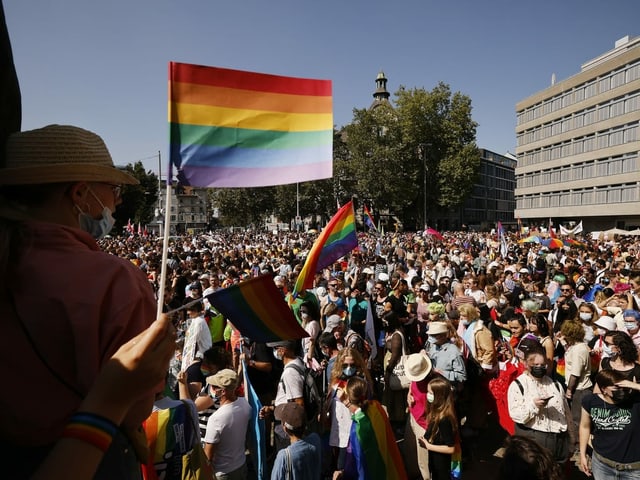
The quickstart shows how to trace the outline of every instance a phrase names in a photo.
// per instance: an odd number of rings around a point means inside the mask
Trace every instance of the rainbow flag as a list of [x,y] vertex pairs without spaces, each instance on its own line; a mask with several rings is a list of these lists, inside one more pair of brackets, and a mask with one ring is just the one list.
[[345,464],[345,474],[350,478],[356,478],[360,480],[393,480],[408,479],[404,466],[403,461],[387,416],[379,402],[375,400],[370,400],[365,408],[354,414]]
[[183,455],[189,452],[200,439],[200,432],[196,425],[197,417],[193,410],[190,415],[186,409],[190,407],[184,399],[181,404],[167,409],[154,410],[143,423],[144,430],[149,448],[149,455],[146,463],[142,464],[143,479],[148,480],[157,480],[163,478],[175,478],[176,474],[182,471],[182,465]]
[[233,324],[242,335],[259,342],[268,342],[280,340],[292,340],[307,337],[308,333],[300,326],[287,304],[283,299],[275,284],[271,275],[262,275],[207,295],[209,302]]
[[369,210],[366,205],[363,205],[364,215],[364,222],[368,227],[376,232],[377,232],[377,228],[376,228],[374,220]]
[[358,246],[355,223],[355,218],[352,201],[342,206],[322,231],[312,247],[308,255],[294,287],[292,298],[296,297],[297,293],[312,287],[315,273],[331,264]]
[[333,134],[332,81],[297,78],[171,62],[169,68],[170,176],[172,166],[178,170],[178,179],[181,184],[203,187],[253,187],[286,184],[332,177],[332,150]]

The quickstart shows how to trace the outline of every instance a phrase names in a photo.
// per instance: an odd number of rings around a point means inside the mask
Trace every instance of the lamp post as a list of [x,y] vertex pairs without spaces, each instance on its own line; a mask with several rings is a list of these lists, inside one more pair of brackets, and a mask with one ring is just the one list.
[[426,159],[427,159],[426,150],[432,145],[429,143],[419,143],[417,149],[418,158],[422,160],[423,166],[423,222],[424,230],[428,229],[427,228],[427,187],[428,167]]

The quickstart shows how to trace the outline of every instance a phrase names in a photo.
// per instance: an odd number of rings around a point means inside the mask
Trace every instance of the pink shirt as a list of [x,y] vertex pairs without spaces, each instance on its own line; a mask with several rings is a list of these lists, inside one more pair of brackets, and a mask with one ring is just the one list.
[[426,429],[426,409],[427,403],[426,398],[428,381],[426,379],[419,382],[411,382],[410,388],[410,392],[413,396],[415,404],[409,407],[410,413],[416,421],[421,427]]
[[129,261],[101,251],[92,237],[81,230],[49,223],[28,222],[30,236],[22,244],[23,249],[14,272],[7,275],[7,284],[15,302],[14,306],[4,292],[0,297],[0,316],[3,320],[3,347],[0,351],[0,378],[14,389],[12,394],[4,395],[0,418],[4,433],[9,441],[27,445],[43,445],[54,441],[82,399],[52,374],[35,352],[19,324],[25,326],[41,356],[54,372],[83,396],[88,392],[102,366],[121,345],[142,331],[154,320],[156,308],[152,290],[145,274]]

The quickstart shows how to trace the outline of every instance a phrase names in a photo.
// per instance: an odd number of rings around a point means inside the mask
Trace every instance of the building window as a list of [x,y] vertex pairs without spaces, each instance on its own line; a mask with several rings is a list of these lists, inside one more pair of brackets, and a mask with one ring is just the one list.
[[621,188],[621,202],[634,202],[639,200],[638,192],[638,186],[634,185],[626,185]]
[[619,203],[621,199],[621,192],[619,188],[613,188],[608,191],[607,198],[607,203]]
[[599,80],[599,93],[603,93],[609,90],[610,88],[611,83],[610,81],[610,77],[606,77]]

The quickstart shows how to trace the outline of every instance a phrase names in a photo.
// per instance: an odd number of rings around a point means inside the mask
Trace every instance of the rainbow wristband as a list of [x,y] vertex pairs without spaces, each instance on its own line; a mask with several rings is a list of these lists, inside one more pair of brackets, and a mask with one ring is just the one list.
[[96,414],[84,412],[78,412],[72,416],[69,422],[65,427],[62,433],[62,438],[74,438],[90,444],[102,451],[106,452],[119,428],[113,422],[106,418]]

